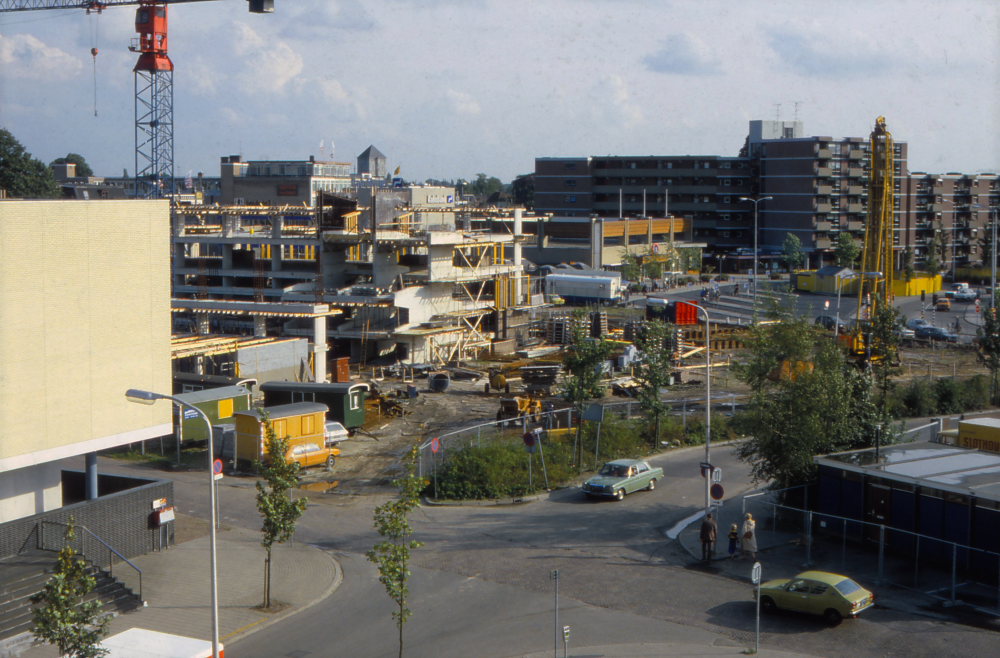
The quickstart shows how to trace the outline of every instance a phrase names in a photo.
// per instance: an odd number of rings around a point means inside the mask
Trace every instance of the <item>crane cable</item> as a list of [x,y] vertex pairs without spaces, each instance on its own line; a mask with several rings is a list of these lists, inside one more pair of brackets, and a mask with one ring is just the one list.
[[98,21],[93,18],[92,10],[88,7],[87,12],[90,22],[90,27],[91,53],[93,61],[94,102],[94,116],[98,117],[97,106],[97,86],[96,63],[96,59],[98,52],[97,42],[99,41],[99,19],[101,12],[100,7],[95,10],[98,16]]

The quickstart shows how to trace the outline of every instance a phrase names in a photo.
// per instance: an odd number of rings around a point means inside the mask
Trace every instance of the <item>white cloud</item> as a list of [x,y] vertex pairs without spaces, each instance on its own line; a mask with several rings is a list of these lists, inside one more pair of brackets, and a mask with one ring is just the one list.
[[70,80],[82,71],[82,61],[59,49],[49,46],[30,34],[18,34],[6,37],[0,33],[0,66],[3,70],[3,76],[11,78],[27,78],[38,81]]
[[242,71],[239,78],[248,91],[279,92],[302,72],[304,67],[303,58],[285,41],[266,41],[246,23],[236,22],[237,36],[233,51],[241,57]]
[[[328,78],[319,80],[315,84],[319,87],[321,98],[331,106],[346,114],[340,118],[345,119],[355,118],[364,119],[367,115],[365,104],[368,96],[363,89],[359,89],[353,94],[347,91],[338,80]],[[308,87],[310,83],[307,83],[303,86]]]
[[670,35],[661,40],[662,45],[661,49],[643,58],[643,62],[648,69],[658,73],[682,75],[714,75],[722,73],[720,60],[713,53],[711,48],[703,41],[695,35],[684,32]]
[[631,129],[645,123],[645,118],[641,107],[630,100],[630,95],[625,82],[619,75],[609,76],[607,83],[609,90],[608,96],[613,106],[617,110],[621,124],[626,129]]
[[446,93],[449,99],[451,107],[455,113],[466,115],[478,115],[481,109],[479,104],[470,94],[452,89],[448,89]]

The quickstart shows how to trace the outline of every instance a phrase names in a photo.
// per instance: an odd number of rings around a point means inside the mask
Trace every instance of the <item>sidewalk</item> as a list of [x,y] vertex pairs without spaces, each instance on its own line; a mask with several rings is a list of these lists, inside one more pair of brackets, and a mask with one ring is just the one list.
[[[217,535],[218,613],[220,643],[230,643],[297,613],[323,600],[335,591],[342,579],[340,565],[326,552],[305,544],[276,546],[273,553],[272,576],[272,607],[279,601],[278,612],[264,613],[253,608],[262,602],[265,551],[260,545],[260,533],[238,528],[220,530]],[[115,618],[111,624],[110,636],[134,627],[211,641],[209,537],[205,535],[160,552],[152,552],[130,561],[142,571],[142,594],[148,607]],[[116,564],[114,573],[138,594],[138,579],[135,572],[125,564]],[[57,648],[40,644],[21,653],[24,658],[54,658],[58,656]]]
[[[633,658],[648,657],[653,658],[673,656],[693,657],[735,655],[746,655],[746,647],[742,645],[715,644],[705,645],[673,643],[638,644],[591,647],[576,647],[570,642],[568,655],[608,658]],[[757,655],[762,658],[806,658],[807,654],[762,649]],[[550,651],[521,656],[518,658],[547,658],[554,654]],[[564,648],[560,646],[557,653],[561,656]]]

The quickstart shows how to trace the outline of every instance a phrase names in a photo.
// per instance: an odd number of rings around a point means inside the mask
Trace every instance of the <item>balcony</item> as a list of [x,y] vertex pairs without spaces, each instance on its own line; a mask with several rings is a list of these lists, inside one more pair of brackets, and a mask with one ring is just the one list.
[[848,151],[848,160],[859,160],[864,158],[864,152],[859,149],[852,149]]
[[816,171],[817,177],[823,178],[827,178],[832,177],[833,173],[831,169],[827,167],[818,167]]
[[816,240],[816,249],[832,249],[833,245],[832,241],[828,238],[820,238]]
[[830,159],[832,156],[831,150],[827,148],[823,149],[819,149],[817,156],[817,158],[822,159]]
[[858,196],[864,194],[865,190],[863,186],[857,185],[848,186],[847,191],[848,195],[854,196]]
[[847,230],[856,232],[864,230],[864,223],[860,221],[849,221],[847,224]]
[[832,222],[826,221],[818,221],[815,228],[819,231],[829,232],[829,231],[833,230],[833,226]]
[[820,213],[828,213],[832,212],[832,207],[830,203],[818,203],[816,207],[816,211]]
[[852,213],[861,213],[865,212],[864,208],[864,204],[858,203],[849,203],[847,207],[847,212]]
[[931,203],[926,205],[926,212],[941,212],[943,208],[943,204],[939,203]]
[[848,170],[848,177],[853,178],[859,178],[863,177],[865,171],[861,168],[855,167],[850,167]]
[[816,192],[819,195],[826,196],[831,196],[834,192],[833,187],[829,185],[821,185],[817,187]]

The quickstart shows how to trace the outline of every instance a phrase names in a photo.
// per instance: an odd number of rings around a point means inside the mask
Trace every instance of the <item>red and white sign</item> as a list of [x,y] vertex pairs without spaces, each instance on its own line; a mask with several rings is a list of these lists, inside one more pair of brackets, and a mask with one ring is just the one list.
[[432,438],[430,446],[431,448],[432,453],[437,453],[439,449],[439,441],[437,437],[433,438]]
[[523,435],[523,440],[526,446],[530,448],[535,444],[536,440],[536,436],[533,432],[528,432]]

